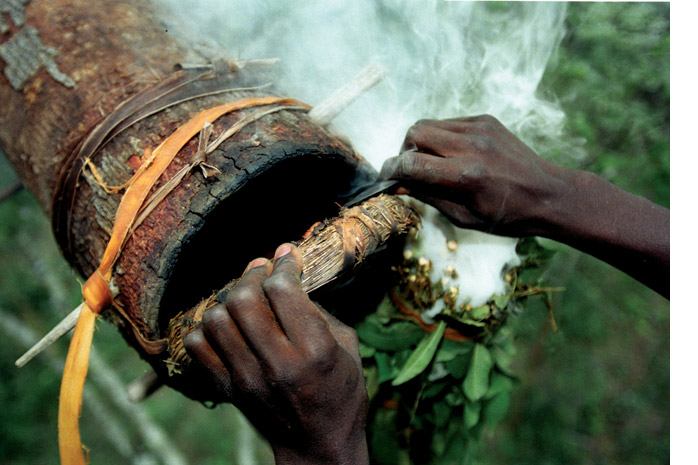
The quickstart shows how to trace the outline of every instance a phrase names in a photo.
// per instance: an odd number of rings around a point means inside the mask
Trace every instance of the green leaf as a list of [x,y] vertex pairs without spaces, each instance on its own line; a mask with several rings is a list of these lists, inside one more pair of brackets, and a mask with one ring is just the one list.
[[381,323],[387,323],[395,311],[395,306],[388,295],[386,295],[376,309],[375,313]]
[[509,328],[503,327],[495,335],[492,340],[491,354],[497,367],[504,373],[512,377],[516,377],[515,373],[511,370],[510,366],[516,353],[516,347],[514,343],[513,337]]
[[502,349],[510,355],[516,355],[516,346],[514,342],[514,337],[510,328],[504,327],[500,329],[497,335],[497,342]]
[[423,330],[413,323],[404,321],[400,321],[385,325],[381,324],[380,319],[376,314],[372,314],[355,326],[356,330],[361,341],[366,345],[384,351],[400,351],[411,347],[418,343],[423,336]]
[[452,360],[445,362],[445,366],[448,372],[455,378],[459,380],[465,377],[468,364],[468,359],[467,355],[463,355],[465,356],[460,356]]
[[456,320],[466,325],[472,326],[474,327],[483,328],[487,326],[487,324],[483,322],[474,320],[475,319],[471,319],[468,317],[454,317]]
[[504,419],[508,410],[510,402],[510,391],[502,392],[493,397],[485,406],[483,415],[485,424],[490,428],[493,428]]
[[506,352],[500,347],[495,346],[491,352],[496,365],[500,370],[511,377],[516,377],[515,373],[511,370],[510,366],[512,362],[513,357]]
[[439,381],[430,383],[426,385],[422,393],[421,398],[423,399],[427,399],[438,396],[450,387],[450,383],[444,379]]
[[444,400],[448,405],[452,407],[456,407],[464,404],[465,400],[463,393],[459,389],[455,389],[448,393],[444,396]]
[[374,357],[376,361],[378,372],[378,382],[379,384],[394,378],[396,373],[391,363],[391,358],[388,354],[381,352],[376,352]]
[[369,399],[373,399],[379,391],[378,370],[375,365],[373,365],[364,368],[364,377],[365,375],[367,393],[369,397]]
[[443,427],[447,423],[451,416],[452,411],[449,405],[441,402],[433,403],[433,420],[435,427],[439,428]]
[[521,239],[517,245],[516,253],[522,257],[523,266],[537,265],[548,262],[554,254],[556,252],[545,246],[535,237],[531,237],[527,238]]
[[371,358],[376,352],[376,348],[365,344],[360,341],[359,342],[359,349],[361,357],[362,358]]
[[497,307],[501,310],[505,309],[505,308],[509,302],[510,298],[510,295],[495,295],[493,299],[494,302]]
[[434,357],[436,351],[446,329],[446,323],[441,321],[434,332],[424,338],[419,344],[415,350],[410,356],[400,372],[392,383],[393,387],[399,385],[412,379],[424,371]]
[[437,352],[435,358],[435,362],[448,362],[458,357],[468,353],[472,350],[474,344],[470,341],[463,342],[444,339]]
[[473,308],[468,312],[468,316],[474,320],[482,320],[487,318],[492,314],[491,309],[489,305],[485,305]]
[[460,342],[444,339],[435,357],[435,362],[443,362],[446,369],[455,379],[462,379],[465,375],[469,359],[469,355],[475,344],[471,341]]
[[433,465],[466,465],[472,462],[472,453],[468,453],[468,442],[459,431],[455,430],[457,422],[449,422],[449,426],[453,425],[443,436],[443,445],[440,449],[432,448],[433,452],[433,459],[428,462]]
[[514,386],[514,380],[504,374],[497,372],[498,371],[493,371],[489,388],[485,396],[486,399],[490,399],[503,392],[508,392],[512,390]]
[[372,462],[399,465],[410,463],[408,452],[400,443],[400,432],[396,429],[398,412],[396,409],[379,408],[372,418],[371,427],[368,431],[368,439],[372,456]]
[[489,386],[489,376],[493,366],[493,360],[487,348],[483,344],[477,343],[473,351],[470,366],[463,384],[463,389],[466,396],[470,400],[475,402],[482,398],[487,393]]
[[466,400],[464,408],[464,424],[466,431],[470,429],[477,424],[480,418],[481,404],[476,402],[471,402]]

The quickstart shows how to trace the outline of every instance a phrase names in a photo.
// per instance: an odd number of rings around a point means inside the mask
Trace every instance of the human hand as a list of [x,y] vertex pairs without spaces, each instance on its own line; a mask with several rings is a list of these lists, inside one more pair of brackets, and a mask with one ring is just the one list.
[[436,207],[457,225],[499,234],[515,236],[541,233],[540,221],[544,207],[566,188],[566,171],[543,160],[494,118],[488,115],[444,120],[421,120],[409,129],[399,155],[386,161],[380,174],[383,178],[401,180],[401,187],[397,193],[411,195]]
[[225,305],[220,304],[204,312],[202,326],[183,339],[186,350],[211,378],[222,398],[236,405],[270,442],[278,464],[299,463],[310,464],[369,463],[364,429],[368,401],[355,331],[343,324],[312,302],[299,285],[303,259],[295,246],[286,243],[277,249],[273,263],[265,259],[256,259],[250,263],[238,284],[230,291]]

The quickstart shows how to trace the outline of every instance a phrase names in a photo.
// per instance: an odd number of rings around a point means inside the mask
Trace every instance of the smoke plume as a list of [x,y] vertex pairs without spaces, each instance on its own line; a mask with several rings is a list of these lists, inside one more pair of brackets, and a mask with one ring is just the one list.
[[[290,1],[250,0],[196,2],[192,0],[158,0],[168,27],[175,36],[210,44],[210,49],[226,50],[227,58],[244,59],[279,57],[279,86],[291,96],[316,105],[370,63],[380,63],[388,70],[385,79],[363,95],[334,121],[334,126],[349,137],[357,150],[379,171],[384,159],[397,155],[406,131],[416,120],[424,118],[448,118],[490,113],[539,153],[549,152],[545,144],[559,146],[563,133],[564,114],[556,103],[541,96],[539,85],[547,64],[555,52],[564,34],[565,5],[557,2],[495,2],[355,0],[351,1],[305,0]],[[454,233],[464,253],[457,260],[461,301],[479,305],[490,296],[504,291],[503,270],[518,263],[514,250],[516,241],[462,230]],[[419,249],[428,257],[441,256],[445,245],[442,238],[428,231],[439,229],[427,226],[421,235]],[[571,142],[565,157],[579,157],[582,151]]]

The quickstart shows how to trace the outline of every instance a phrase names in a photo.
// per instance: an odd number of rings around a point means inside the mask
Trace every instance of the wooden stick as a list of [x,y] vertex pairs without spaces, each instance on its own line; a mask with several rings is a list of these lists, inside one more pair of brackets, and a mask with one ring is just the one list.
[[364,68],[361,72],[345,85],[338,89],[309,112],[309,116],[322,126],[329,124],[333,119],[359,96],[364,92],[380,81],[386,75],[386,70],[382,65],[376,64],[371,64]]
[[16,360],[15,365],[18,367],[22,367],[36,356],[61,337],[75,328],[83,303],[80,303],[77,307],[55,326],[40,340],[20,357]]
[[146,374],[129,384],[126,389],[129,401],[133,403],[137,403],[143,400],[164,385],[163,380],[159,377],[155,371],[148,371]]
[[[91,379],[91,383],[85,386],[85,405],[95,414],[94,418],[104,433],[103,437],[124,457],[124,462],[132,463],[142,451],[137,454],[131,444],[131,437],[134,431],[139,436],[135,443],[142,445],[154,455],[160,457],[158,463],[170,465],[181,465],[186,463],[183,455],[159,425],[153,422],[144,409],[127,401],[123,401],[124,386],[115,374],[110,374],[111,369],[99,356],[99,351],[93,350],[91,363],[94,364]],[[0,332],[4,331],[19,346],[30,344],[38,335],[17,318],[0,308]],[[63,372],[64,361],[54,354],[47,353],[43,363],[59,375]],[[111,402],[105,399],[105,394],[110,398]],[[123,424],[124,420],[128,420],[128,424]]]

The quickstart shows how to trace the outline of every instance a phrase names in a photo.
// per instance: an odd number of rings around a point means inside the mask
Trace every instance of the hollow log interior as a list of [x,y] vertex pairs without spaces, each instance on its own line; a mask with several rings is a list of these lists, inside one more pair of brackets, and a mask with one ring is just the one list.
[[163,296],[160,311],[160,328],[166,327],[170,318],[180,311],[190,308],[222,287],[233,278],[241,275],[248,262],[255,258],[263,256],[271,258],[276,247],[284,242],[297,240],[316,222],[336,215],[340,208],[336,201],[338,195],[346,191],[354,174],[354,169],[336,158],[324,158],[315,155],[283,161],[251,179],[237,192],[222,202],[206,217],[204,226],[183,246]]

